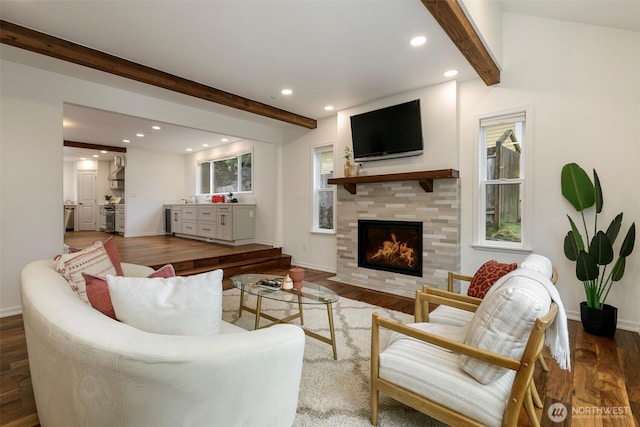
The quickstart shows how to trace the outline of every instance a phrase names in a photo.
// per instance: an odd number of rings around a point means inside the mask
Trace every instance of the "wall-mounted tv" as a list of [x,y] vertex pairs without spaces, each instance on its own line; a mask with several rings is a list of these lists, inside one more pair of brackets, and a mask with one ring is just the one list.
[[354,161],[367,161],[421,155],[423,151],[423,141],[421,121],[420,99],[356,115],[350,117],[354,157]]

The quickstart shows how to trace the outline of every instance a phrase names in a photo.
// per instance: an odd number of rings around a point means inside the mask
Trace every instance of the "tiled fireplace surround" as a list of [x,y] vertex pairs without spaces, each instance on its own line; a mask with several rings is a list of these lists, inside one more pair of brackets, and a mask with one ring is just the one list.
[[[425,192],[418,182],[414,180],[357,184],[357,194],[351,194],[340,185],[337,186],[337,268],[335,280],[370,289],[413,298],[416,290],[421,289],[424,284],[446,289],[447,271],[459,271],[460,263],[460,184],[457,178],[433,180],[433,192]],[[401,221],[423,221],[423,277],[418,277],[358,267],[358,251],[357,244],[359,219],[371,219]]]

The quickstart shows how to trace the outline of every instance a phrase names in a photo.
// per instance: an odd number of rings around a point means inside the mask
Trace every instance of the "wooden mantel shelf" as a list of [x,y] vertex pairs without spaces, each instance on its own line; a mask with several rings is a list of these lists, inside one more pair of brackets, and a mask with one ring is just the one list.
[[424,171],[377,175],[356,176],[341,178],[332,178],[328,180],[328,184],[342,185],[350,194],[357,194],[356,185],[360,183],[370,183],[400,181],[418,181],[425,192],[433,192],[433,179],[459,178],[459,171],[454,169],[443,169],[441,170]]

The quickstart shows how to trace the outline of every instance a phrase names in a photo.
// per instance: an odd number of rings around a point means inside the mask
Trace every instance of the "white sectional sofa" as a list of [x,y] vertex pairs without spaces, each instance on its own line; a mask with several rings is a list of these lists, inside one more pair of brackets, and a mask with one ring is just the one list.
[[[92,426],[172,426],[291,426],[296,413],[305,339],[303,331],[295,325],[279,325],[250,332],[223,321],[223,334],[204,336],[178,336],[147,333],[111,319],[80,300],[61,275],[56,272],[52,260],[32,261],[21,273],[21,290],[24,322],[33,387],[40,421],[44,427]],[[147,276],[152,270],[146,267],[122,263],[125,276]]]

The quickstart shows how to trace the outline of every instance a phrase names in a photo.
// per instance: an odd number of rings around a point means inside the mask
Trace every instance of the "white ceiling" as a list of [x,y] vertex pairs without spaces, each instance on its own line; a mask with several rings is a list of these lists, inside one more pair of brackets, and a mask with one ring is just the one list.
[[[321,119],[341,110],[391,95],[447,81],[442,73],[451,67],[459,70],[458,80],[477,78],[476,74],[419,0],[263,1],[222,0],[186,1],[120,1],[0,0],[0,15],[2,19],[219,89],[314,119]],[[65,120],[76,124],[64,129],[65,140],[121,146],[124,138],[149,148],[183,152],[187,147],[198,151],[206,141],[214,142],[223,136],[161,123],[161,131],[152,131],[142,139],[133,134],[156,124],[151,121],[68,105],[64,107]],[[640,31],[640,0],[503,0],[503,9],[512,12]],[[418,34],[428,37],[427,44],[417,48],[409,46],[409,39]],[[292,88],[293,94],[287,97],[279,93],[282,88]],[[325,105],[334,105],[334,113],[323,110]],[[246,118],[247,112],[230,112]]]

